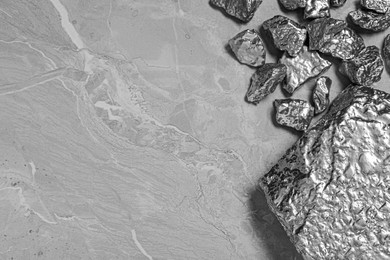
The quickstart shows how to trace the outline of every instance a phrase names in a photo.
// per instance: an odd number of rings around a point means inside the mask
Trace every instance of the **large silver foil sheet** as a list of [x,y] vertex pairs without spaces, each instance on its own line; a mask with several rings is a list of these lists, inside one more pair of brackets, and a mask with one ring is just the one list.
[[270,207],[281,223],[292,241],[305,259],[315,260],[328,259],[390,259],[390,159],[390,94],[368,87],[350,86],[335,99],[328,113],[313,126],[295,143],[269,172],[260,179],[260,186],[264,191]]

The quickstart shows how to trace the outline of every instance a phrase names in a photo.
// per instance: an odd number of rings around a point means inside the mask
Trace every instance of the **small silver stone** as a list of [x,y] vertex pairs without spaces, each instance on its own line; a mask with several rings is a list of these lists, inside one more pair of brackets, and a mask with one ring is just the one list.
[[330,100],[329,101],[330,89],[332,82],[332,81],[329,77],[323,76],[319,77],[316,81],[315,87],[313,93],[313,97],[312,95],[314,106],[314,110],[315,114],[318,114],[323,112],[328,108]]
[[210,3],[215,6],[219,7],[225,10],[226,13],[244,22],[249,22],[253,17],[255,12],[259,6],[262,2],[262,0],[210,0]]
[[306,9],[305,7],[304,17],[305,19],[312,18],[316,18],[329,17],[330,15],[330,4],[329,0],[307,0]]
[[340,72],[347,76],[353,83],[365,86],[367,86],[379,81],[381,78],[382,73],[384,69],[384,63],[381,57],[379,48],[375,46],[368,46],[357,54],[357,56],[349,60],[343,61],[340,68]]
[[312,106],[306,101],[297,99],[278,99],[274,101],[274,105],[276,110],[276,122],[281,125],[293,128],[299,131],[305,131],[309,126],[311,121],[314,116],[314,110]]
[[351,21],[358,26],[364,29],[374,31],[382,31],[388,29],[390,26],[390,13],[381,14],[379,13],[358,9],[358,10],[350,12],[348,15]]
[[305,28],[294,21],[286,17],[279,15],[277,15],[272,18],[264,22],[263,25],[264,30],[269,34],[272,39],[274,44],[278,49],[283,51],[287,51],[290,56],[296,56],[302,48],[305,41],[307,32]]
[[305,82],[309,79],[318,75],[322,73],[329,68],[332,64],[328,61],[320,57],[317,51],[309,51],[305,45],[301,52],[295,57],[290,57],[285,54],[282,57],[278,62],[287,66],[287,73],[285,85],[283,87],[287,92],[292,93],[296,90]]
[[257,104],[268,95],[274,92],[277,85],[283,81],[286,75],[287,70],[286,66],[282,64],[272,63],[268,63],[258,68],[258,70],[253,74],[251,79],[251,83],[246,95],[247,101],[252,103]]
[[306,0],[279,0],[280,4],[286,8],[288,10],[295,10],[299,8],[304,8],[306,5]]
[[244,30],[228,41],[230,47],[240,63],[246,64],[251,66],[256,67],[260,66],[264,64],[266,59],[266,52],[262,41],[259,34],[254,30]]
[[382,56],[383,58],[388,71],[390,71],[390,34],[389,34],[385,37],[382,49]]
[[361,5],[366,8],[374,11],[378,13],[386,13],[388,10],[390,6],[390,1],[388,0],[361,0]]

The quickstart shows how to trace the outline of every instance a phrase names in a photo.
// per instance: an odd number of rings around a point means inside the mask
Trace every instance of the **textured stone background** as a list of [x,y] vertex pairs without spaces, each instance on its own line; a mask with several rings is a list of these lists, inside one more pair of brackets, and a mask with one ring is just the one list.
[[[243,102],[253,69],[237,63],[226,48],[227,41],[241,30],[248,28],[258,29],[262,22],[281,12],[276,0],[265,0],[251,22],[246,25],[238,24],[210,6],[207,0],[144,0],[140,1],[108,0],[1,0],[0,5],[0,205],[0,259],[7,259],[284,259],[300,259],[280,225],[267,207],[263,194],[256,190],[258,180],[297,139],[297,133],[276,127],[271,117],[273,113],[272,100],[284,97],[280,89],[256,106]],[[348,81],[336,73],[336,66],[326,73],[333,78],[332,99]],[[311,81],[294,94],[295,98],[308,98],[315,81]],[[344,18],[356,3],[351,0],[349,4],[332,12],[332,16]],[[364,34],[367,44],[382,44],[383,34]],[[386,90],[387,73],[377,87]],[[275,61],[275,57],[268,55],[267,62]],[[269,54],[277,54],[268,44]],[[297,18],[296,12],[286,14]]]

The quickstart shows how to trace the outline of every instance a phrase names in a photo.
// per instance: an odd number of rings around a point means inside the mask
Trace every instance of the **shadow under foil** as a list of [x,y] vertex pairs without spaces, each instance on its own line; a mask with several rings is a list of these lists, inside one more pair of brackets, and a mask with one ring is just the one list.
[[302,256],[297,251],[284,230],[282,226],[268,206],[264,192],[259,187],[255,187],[250,194],[250,209],[252,226],[262,244],[262,247],[266,249],[271,258],[263,260],[304,260]]

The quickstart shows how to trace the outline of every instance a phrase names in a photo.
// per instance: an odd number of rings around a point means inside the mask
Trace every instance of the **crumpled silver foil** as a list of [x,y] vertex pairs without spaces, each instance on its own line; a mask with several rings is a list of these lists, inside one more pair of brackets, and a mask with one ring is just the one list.
[[390,1],[388,0],[361,0],[360,2],[362,6],[366,8],[374,11],[378,13],[385,13],[387,12],[389,7],[390,7]]
[[349,13],[348,16],[351,21],[358,26],[364,29],[372,31],[383,31],[389,28],[390,26],[390,13],[387,13],[383,14],[375,12],[359,9]]
[[229,45],[239,62],[245,64],[256,67],[260,66],[264,64],[266,60],[266,53],[263,42],[258,33],[254,30],[244,30],[228,41]]
[[225,10],[226,13],[244,22],[249,22],[253,17],[255,12],[262,2],[262,0],[210,0],[210,3],[215,6],[219,7]]
[[303,131],[308,128],[314,116],[314,108],[306,101],[298,99],[276,99],[274,102],[276,112],[275,117],[277,123],[283,126],[287,126],[288,127],[293,128],[299,131]]
[[299,8],[304,8],[306,5],[306,0],[279,0],[280,4],[286,8],[288,10],[295,10]]
[[388,34],[385,38],[383,43],[382,50],[382,56],[386,66],[387,70],[389,70],[390,72],[390,34]]
[[307,36],[307,30],[302,26],[289,18],[279,15],[277,15],[272,18],[265,21],[262,26],[271,38],[276,48],[283,51],[287,51],[290,56],[297,56],[301,50],[303,46]]
[[343,6],[346,2],[346,0],[330,0],[330,5],[333,7],[338,7]]
[[252,76],[250,86],[248,90],[246,95],[247,101],[252,103],[257,104],[263,99],[270,94],[274,92],[278,84],[282,82],[286,75],[287,70],[286,66],[282,64],[272,63],[268,63],[258,68],[258,69]]
[[315,114],[318,114],[324,112],[328,107],[330,102],[329,98],[330,94],[330,88],[332,84],[332,80],[328,77],[324,76],[320,76],[316,81],[316,83],[313,92],[313,97],[312,95],[314,106],[314,110]]
[[369,46],[359,52],[353,59],[343,61],[339,69],[340,72],[348,77],[353,83],[367,86],[379,81],[383,72],[384,68],[384,63],[382,58],[380,52],[379,48],[375,46]]
[[320,55],[315,51],[311,51],[304,45],[300,53],[295,57],[290,57],[285,53],[278,62],[287,66],[287,74],[285,82],[283,88],[288,92],[292,94],[297,89],[305,82],[309,79],[313,77],[317,76],[329,69],[332,64],[328,61],[320,57]]
[[306,7],[304,13],[304,17],[305,19],[312,18],[318,18],[329,17],[330,15],[330,4],[329,0],[307,0]]
[[349,86],[334,101],[327,114],[308,130],[302,136],[267,174],[261,178],[259,184],[265,193],[270,207],[281,223],[297,249],[306,260],[346,259],[365,260],[390,259],[390,101],[390,94],[368,87]]

